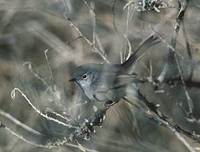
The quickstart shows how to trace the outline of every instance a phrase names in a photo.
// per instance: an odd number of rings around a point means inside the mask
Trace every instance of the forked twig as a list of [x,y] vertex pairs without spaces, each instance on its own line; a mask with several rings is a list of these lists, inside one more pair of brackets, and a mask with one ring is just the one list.
[[95,35],[96,29],[95,31],[96,22],[94,18],[95,18],[95,13],[94,11],[87,2],[88,1],[82,0],[87,7],[90,11],[91,16],[92,14],[93,20],[93,40],[92,42],[85,36],[83,34],[76,25],[72,22],[70,18],[68,18],[66,13],[63,14],[63,15],[66,20],[67,21],[68,21],[70,26],[78,33],[79,37],[83,39],[93,50],[95,53],[99,54],[102,59],[107,63],[111,63],[110,62],[102,51],[100,51],[95,45],[94,46],[96,37]]
[[1,128],[5,129],[7,132],[14,136],[15,136],[21,140],[29,144],[39,148],[51,149],[58,148],[60,146],[65,146],[78,149],[81,151],[86,152],[86,151],[89,152],[98,152],[98,151],[91,149],[87,148],[83,146],[79,143],[77,141],[77,144],[75,144],[69,143],[69,140],[65,139],[61,141],[50,143],[52,142],[45,144],[39,144],[34,142],[27,139],[21,135],[18,134],[4,124],[3,125],[0,121],[1,127]]
[[48,120],[53,121],[57,123],[66,127],[77,129],[78,129],[78,127],[70,125],[71,124],[67,124],[63,122],[48,116],[46,115],[48,114],[44,114],[32,104],[28,97],[18,88],[14,88],[11,93],[11,98],[14,99],[15,99],[16,91],[18,91],[24,98],[28,103],[34,110],[35,111],[40,115]]

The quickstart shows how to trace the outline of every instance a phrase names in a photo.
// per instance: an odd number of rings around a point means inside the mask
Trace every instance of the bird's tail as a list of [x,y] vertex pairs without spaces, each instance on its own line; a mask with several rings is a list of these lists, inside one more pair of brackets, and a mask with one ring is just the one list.
[[125,62],[120,65],[122,66],[124,70],[130,68],[128,67],[132,67],[132,65],[134,65],[139,57],[144,54],[147,49],[154,45],[161,42],[160,41],[160,40],[154,33],[150,35],[142,41],[131,55]]

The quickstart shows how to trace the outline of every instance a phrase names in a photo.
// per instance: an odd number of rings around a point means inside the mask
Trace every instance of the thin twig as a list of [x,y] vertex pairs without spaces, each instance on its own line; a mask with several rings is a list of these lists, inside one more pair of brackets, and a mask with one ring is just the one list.
[[49,108],[48,109],[47,107],[46,112],[49,112],[55,115],[56,116],[57,116],[67,121],[72,121],[70,119],[56,112]]
[[67,124],[63,122],[48,116],[45,114],[44,114],[32,104],[28,97],[18,88],[14,88],[11,93],[11,98],[14,99],[15,99],[16,91],[18,91],[24,98],[33,109],[40,115],[48,120],[53,121],[57,123],[66,127],[78,129],[78,127],[70,125],[71,124]]
[[128,50],[126,50],[120,51],[120,58],[121,62],[123,62],[127,60],[131,55],[133,51],[132,48],[131,44],[128,38],[129,25],[129,21],[131,17],[130,16],[131,6],[128,5],[127,15],[125,34],[122,33],[118,30],[115,19],[115,5],[117,1],[118,0],[114,0],[113,3],[112,7],[113,21],[113,26],[115,30],[119,35],[119,36],[124,38],[127,43],[128,47]]
[[107,57],[107,56],[101,42],[99,37],[97,33],[96,33],[95,37],[96,35],[96,42],[98,46],[99,50],[100,51],[101,51],[104,56]]
[[7,119],[11,121],[16,125],[19,126],[25,130],[26,130],[31,133],[37,135],[43,135],[41,133],[36,130],[35,130],[32,128],[31,128],[28,126],[24,124],[12,116],[8,113],[0,109],[0,115],[1,115]]
[[[185,23],[183,19],[182,24],[183,35],[184,37],[186,46],[186,50],[188,54],[189,59],[192,61],[192,53],[189,41],[186,30],[185,25]],[[194,70],[194,67],[192,63],[189,77],[188,79],[190,79],[188,80],[192,79],[193,74]]]
[[[107,63],[111,63],[110,62],[104,54],[105,53],[102,53],[99,49],[95,47],[94,42],[95,38],[96,39],[96,35],[94,38],[94,35],[93,36],[93,42],[92,42],[85,36],[84,36],[77,26],[69,19],[71,18],[68,18],[66,13],[63,14],[63,15],[66,20],[67,21],[68,21],[70,26],[76,31],[81,38],[87,42],[85,43],[89,43],[87,44],[92,48],[95,53],[99,54],[102,59]],[[94,18],[95,17],[95,13],[92,8],[91,8],[87,2],[88,1],[82,0],[87,7],[90,11],[91,14],[92,12],[93,18]],[[94,33],[95,31],[95,29],[93,29],[93,35]],[[95,23],[96,24],[96,21],[94,22],[94,19],[93,20],[94,23],[93,24]]]
[[73,23],[68,17],[64,15],[65,19],[68,21],[70,26],[78,33],[80,37],[84,39],[94,50],[97,54],[99,54],[104,61],[108,63],[110,63],[110,62],[104,54],[95,47],[94,47],[92,42],[82,34],[82,32],[77,28],[79,27],[76,27]]
[[18,134],[6,126],[4,128],[9,134],[10,132],[10,134],[15,136],[21,140],[29,144],[40,148],[44,148],[49,149],[56,148],[56,146],[48,145],[44,145],[35,143],[27,139],[21,135]]
[[92,35],[93,39],[92,40],[93,46],[97,45],[95,44],[96,40],[96,15],[94,11],[95,7],[95,4],[91,2],[90,7],[92,9],[89,10],[91,18],[92,25],[93,29],[93,37]]
[[52,83],[52,87],[53,89],[54,81],[53,74],[49,61],[47,54],[48,50],[47,48],[44,52],[45,58],[47,63],[48,69],[50,73],[50,79],[53,84]]
[[[177,54],[174,54],[175,60],[177,65],[181,80],[183,87],[187,100],[189,109],[188,116],[191,116],[193,112],[193,102],[186,87],[185,81],[184,80],[183,71],[182,67],[181,67],[178,59],[176,55]],[[179,1],[180,9],[179,14],[177,18],[177,25],[175,31],[177,31],[176,34],[177,32],[176,36],[177,35],[180,27],[181,22],[183,21],[185,12],[187,8],[187,0],[184,0],[184,2],[180,1],[182,2]],[[174,47],[176,46],[175,43],[176,44],[174,41]]]
[[9,133],[12,135],[13,135],[25,142],[36,147],[48,149],[52,149],[57,148],[60,146],[66,146],[79,149],[80,150],[84,152],[98,152],[98,151],[91,149],[89,149],[85,147],[78,143],[76,144],[72,144],[68,142],[70,141],[66,140],[65,140],[57,142],[51,143],[51,142],[47,144],[40,144],[34,143],[34,142],[27,139],[21,135],[18,134],[5,125],[2,126],[5,126],[1,128],[3,128]]
[[195,152],[191,145],[179,134],[182,134],[200,143],[200,136],[196,134],[193,132],[188,131],[184,129],[175,123],[176,122],[169,121],[168,117],[166,116],[158,109],[159,107],[153,103],[147,100],[147,99],[138,89],[138,96],[139,100],[143,102],[146,105],[149,110],[151,117],[153,117],[154,120],[158,122],[158,124],[162,125],[166,127],[172,131],[183,144],[187,147],[190,152]]
[[27,61],[22,65],[26,66],[24,65],[28,65],[28,68],[31,73],[39,80],[46,86],[48,86],[48,85],[47,81],[43,78],[37,73],[33,70],[32,65],[30,61]]
[[157,80],[161,83],[163,81],[164,81],[166,75],[169,70],[170,70],[169,63],[173,63],[174,61],[175,60],[181,80],[183,87],[184,91],[188,104],[189,109],[188,116],[191,116],[193,112],[193,102],[190,96],[186,87],[185,80],[184,82],[183,70],[181,66],[178,58],[176,53],[175,47],[176,49],[177,38],[179,33],[180,27],[183,22],[185,13],[187,9],[188,4],[187,2],[189,1],[185,0],[179,0],[178,2],[179,6],[178,11],[179,9],[178,14],[176,19],[176,23],[175,23],[173,35],[171,41],[171,45],[174,50],[172,52],[170,47],[169,49],[168,58],[168,59],[167,63],[165,65],[163,70]]

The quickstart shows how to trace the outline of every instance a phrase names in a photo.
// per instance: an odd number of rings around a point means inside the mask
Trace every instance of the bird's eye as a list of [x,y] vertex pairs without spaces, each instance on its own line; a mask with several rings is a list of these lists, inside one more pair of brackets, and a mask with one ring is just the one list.
[[86,79],[87,77],[87,75],[85,73],[82,77],[82,79]]

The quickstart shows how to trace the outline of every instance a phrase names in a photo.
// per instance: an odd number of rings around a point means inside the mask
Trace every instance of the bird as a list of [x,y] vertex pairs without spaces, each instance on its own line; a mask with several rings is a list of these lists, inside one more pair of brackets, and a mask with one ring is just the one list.
[[102,102],[106,104],[104,105],[110,105],[117,102],[122,98],[126,96],[126,86],[130,84],[130,83],[137,82],[136,76],[138,76],[134,73],[130,73],[131,70],[133,66],[137,61],[140,56],[145,52],[145,49],[147,49],[152,46],[160,42],[159,38],[154,34],[151,34],[139,44],[135,51],[134,51],[126,61],[120,64],[116,64],[106,63],[102,64],[94,63],[87,63],[79,66],[75,68],[71,78],[69,81],[74,82],[81,90],[81,91],[89,102]]

